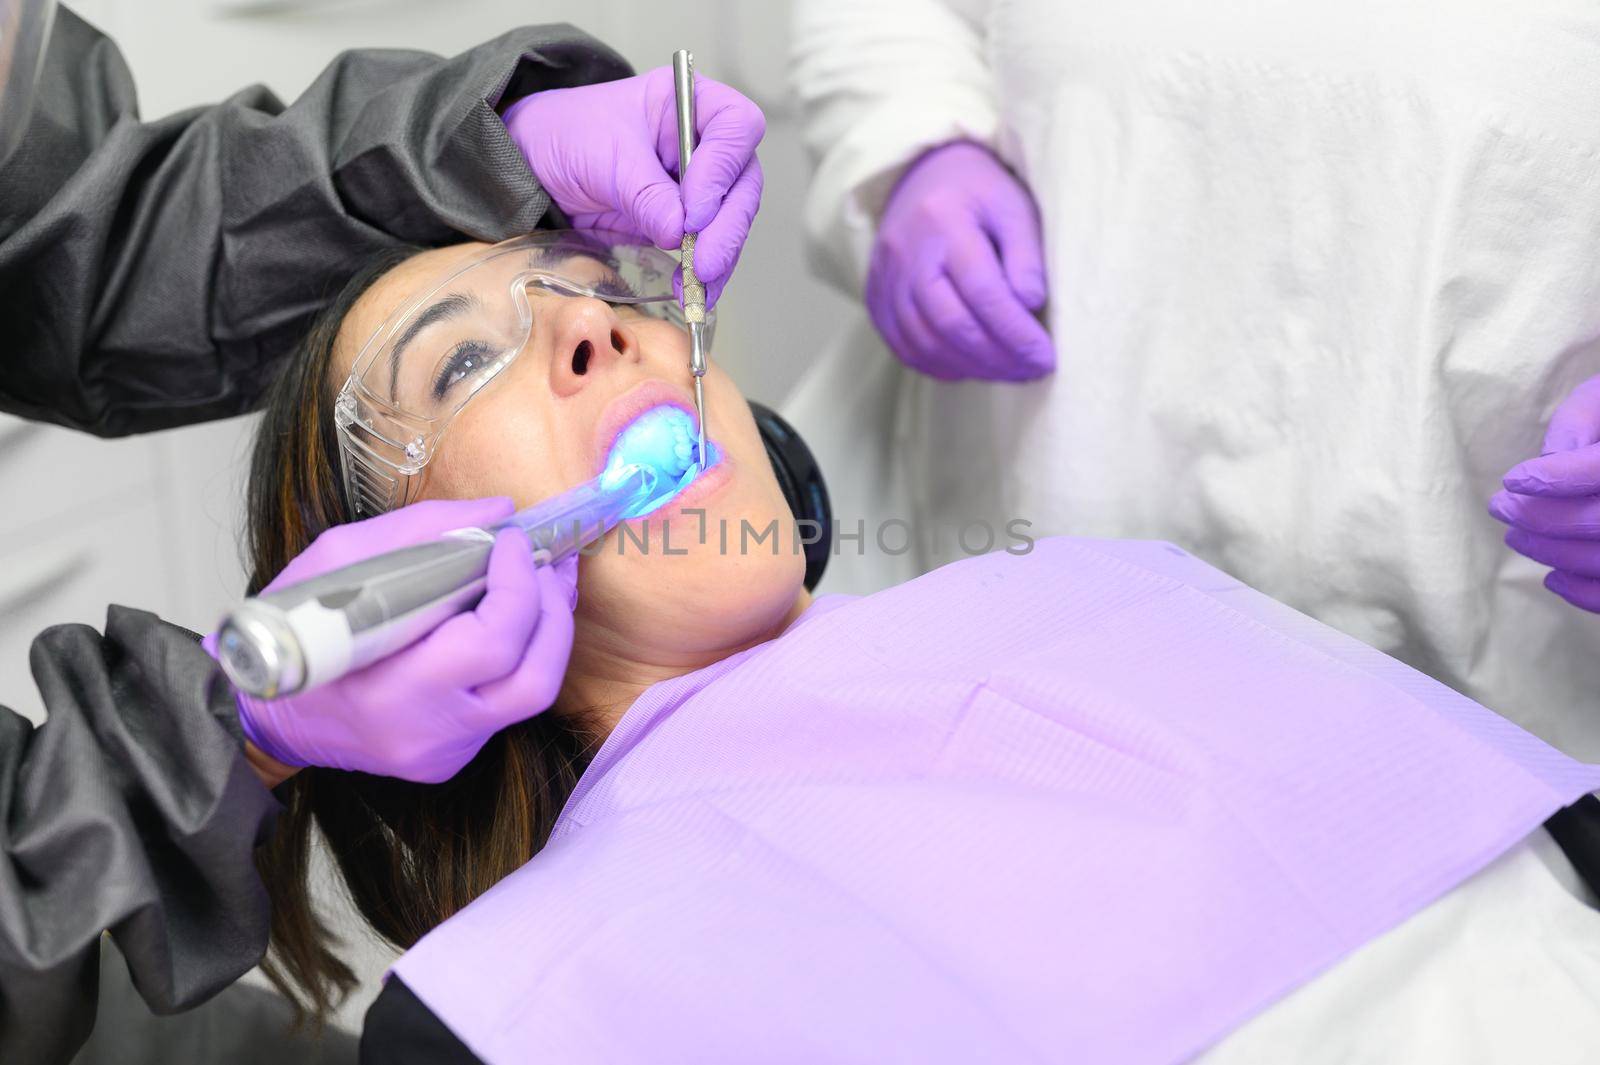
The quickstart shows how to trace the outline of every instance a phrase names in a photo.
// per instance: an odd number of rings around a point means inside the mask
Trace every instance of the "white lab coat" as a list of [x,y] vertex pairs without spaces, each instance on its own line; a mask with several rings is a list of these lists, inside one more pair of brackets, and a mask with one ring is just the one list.
[[1403,924],[1372,941],[1242,1025],[1194,1061],[1196,1065],[1388,1065],[1591,1065],[1600,1042],[1600,916],[1591,897],[1569,890],[1577,875],[1543,829]]
[[[867,542],[846,541],[828,588],[862,591],[944,563],[963,552],[950,528],[979,518],[996,530],[1021,517],[1038,533],[1169,539],[1277,598],[1417,666],[1577,756],[1600,761],[1600,618],[1570,608],[1540,586],[1545,569],[1510,552],[1484,508],[1506,468],[1536,453],[1550,411],[1580,379],[1600,371],[1600,6],[1578,2],[1364,0],[1320,7],[1273,0],[1189,5],[1160,0],[1100,4],[1035,0],[811,0],[797,5],[794,79],[817,169],[805,219],[816,265],[859,295],[878,214],[898,174],[926,147],[963,137],[989,144],[1024,179],[1039,201],[1051,294],[1046,319],[1061,358],[1055,375],[1030,385],[942,384],[899,369],[863,318],[850,325],[786,410],[821,453],[847,532],[866,519]],[[884,516],[911,519],[919,534],[912,554],[878,553],[871,529]]]

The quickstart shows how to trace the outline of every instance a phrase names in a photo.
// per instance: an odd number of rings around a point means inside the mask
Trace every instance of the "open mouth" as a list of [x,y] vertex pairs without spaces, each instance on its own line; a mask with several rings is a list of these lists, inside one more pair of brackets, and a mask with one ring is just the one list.
[[649,499],[634,506],[623,516],[627,518],[641,517],[667,504],[720,459],[720,453],[713,443],[708,440],[706,461],[702,467],[698,454],[698,435],[693,416],[677,406],[662,404],[650,408],[631,421],[616,438],[609,452],[605,469],[609,472],[628,464],[643,465],[655,471],[658,478],[658,489]]

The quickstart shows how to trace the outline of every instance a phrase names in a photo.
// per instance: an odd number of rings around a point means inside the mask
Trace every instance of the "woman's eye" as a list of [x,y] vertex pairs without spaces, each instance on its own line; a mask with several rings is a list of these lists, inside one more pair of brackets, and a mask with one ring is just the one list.
[[631,300],[637,297],[637,292],[619,275],[611,274],[598,280],[593,286],[596,292],[603,298],[608,297],[621,300]]
[[434,399],[441,398],[461,381],[478,374],[487,364],[491,355],[485,346],[476,342],[465,342],[457,347],[444,359],[432,388]]

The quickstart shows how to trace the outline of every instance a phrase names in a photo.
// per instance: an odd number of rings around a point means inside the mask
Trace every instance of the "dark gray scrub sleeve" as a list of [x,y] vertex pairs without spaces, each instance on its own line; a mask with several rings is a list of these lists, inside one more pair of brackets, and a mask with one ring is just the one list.
[[33,643],[29,662],[49,716],[37,729],[13,711],[0,709],[0,1062],[40,1064],[68,1061],[94,1025],[101,932],[109,931],[125,959],[139,993],[156,1013],[168,1013],[195,1005],[235,980],[263,957],[268,941],[269,907],[252,859],[254,848],[270,831],[279,806],[244,760],[232,695],[194,634],[141,611],[112,607],[103,636],[87,625],[64,625],[47,630]]
[[497,105],[539,90],[611,80],[631,73],[617,53],[568,25],[519,28],[451,59],[406,50],[363,50],[344,53],[288,108],[262,86],[246,89],[220,104],[141,122],[130,73],[114,43],[70,10],[60,9],[49,41],[35,109],[21,146],[0,172],[0,410],[112,437],[235,415],[250,410],[321,304],[376,252],[404,244],[434,245],[469,238],[495,241],[528,231],[544,219],[551,204],[495,113]]

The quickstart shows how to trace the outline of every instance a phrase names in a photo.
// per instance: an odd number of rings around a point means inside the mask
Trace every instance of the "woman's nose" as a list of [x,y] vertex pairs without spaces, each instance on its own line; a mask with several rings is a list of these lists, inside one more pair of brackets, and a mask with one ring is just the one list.
[[609,305],[599,299],[569,297],[560,299],[554,318],[555,353],[551,369],[553,391],[559,396],[572,395],[618,360],[636,360],[639,355],[638,340]]

